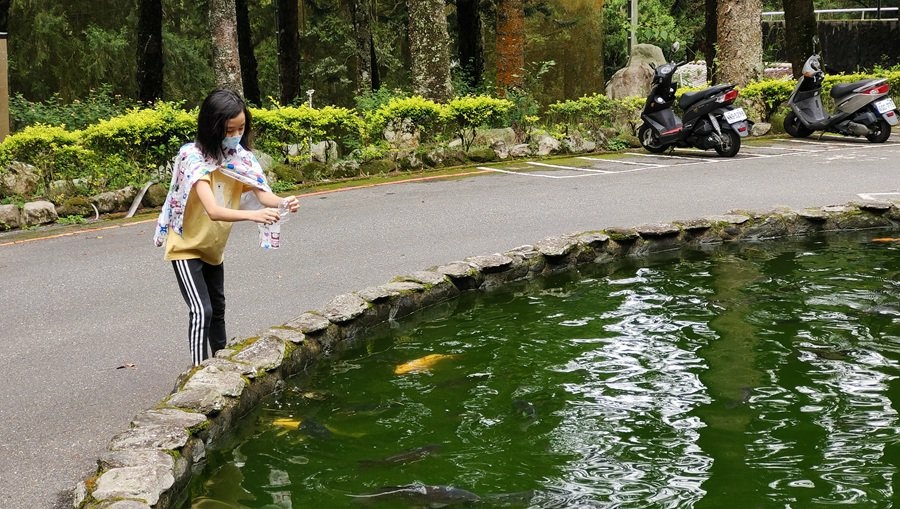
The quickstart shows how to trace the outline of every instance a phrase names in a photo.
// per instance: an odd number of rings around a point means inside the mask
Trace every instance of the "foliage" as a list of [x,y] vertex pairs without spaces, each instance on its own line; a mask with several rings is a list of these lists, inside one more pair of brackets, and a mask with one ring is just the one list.
[[158,102],[153,108],[134,109],[124,115],[100,122],[84,130],[82,137],[84,146],[100,154],[115,155],[121,158],[111,163],[129,166],[148,177],[163,175],[179,147],[194,138],[196,126],[196,116],[182,109],[175,103]]
[[442,129],[443,109],[441,105],[420,96],[414,96],[405,98],[392,98],[383,106],[366,116],[366,131],[369,139],[380,137],[382,132],[390,126],[393,130],[411,132],[417,130],[423,139],[434,139]]
[[612,116],[615,106],[614,101],[604,95],[596,94],[584,96],[578,99],[554,103],[548,109],[551,119],[564,125],[564,132],[568,135],[569,127],[573,127],[582,132],[589,133],[595,137],[602,127],[611,125]]
[[522,87],[515,87],[507,90],[507,98],[512,102],[512,106],[508,111],[507,120],[514,131],[519,142],[530,142],[532,128],[540,111],[540,106],[535,98],[543,89],[542,77],[555,66],[555,61],[545,61],[541,62],[533,62],[525,67]]
[[38,124],[60,126],[73,130],[83,129],[99,121],[123,114],[129,109],[136,107],[137,103],[127,99],[113,92],[111,85],[103,84],[96,90],[91,90],[83,100],[76,99],[68,103],[63,100],[57,92],[48,99],[40,102],[27,101],[20,93],[10,97],[10,104],[11,130],[15,132],[29,126]]
[[501,120],[506,112],[512,107],[512,103],[508,100],[482,96],[468,96],[454,99],[447,104],[443,112],[444,122],[455,127],[455,132],[462,142],[464,151],[468,151],[474,140],[477,128],[482,126],[495,124]]
[[58,223],[64,225],[79,224],[83,224],[85,221],[84,217],[80,215],[66,215],[68,216],[58,218]]
[[257,147],[270,154],[281,154],[283,161],[287,161],[290,155],[308,154],[310,142],[314,140],[333,139],[348,145],[350,141],[358,139],[361,127],[360,121],[352,110],[330,106],[320,109],[315,109],[305,105],[279,107],[269,109],[251,109]]
[[779,79],[777,80],[768,80],[753,82],[749,84],[739,91],[742,102],[749,102],[758,104],[762,111],[762,119],[768,123],[773,113],[777,111],[788,99],[795,85],[795,80]]
[[[44,189],[49,188],[50,182],[56,179],[57,175],[72,167],[77,139],[77,134],[70,132],[59,126],[36,125],[27,128],[14,135],[8,136],[0,146],[0,165],[5,166],[14,161],[23,162],[34,166],[39,173]],[[90,155],[83,150],[81,154],[85,160],[90,159]]]
[[[693,14],[697,18],[691,22],[681,22],[671,14],[669,3],[661,0],[642,0],[640,4],[637,37],[639,43],[652,44],[665,49],[670,47],[675,41],[679,41],[684,49],[692,46],[695,38],[694,27],[703,24],[703,12]],[[605,76],[611,76],[617,70],[627,65],[629,57],[628,50],[630,30],[629,0],[606,0],[604,7],[604,63],[606,67]]]

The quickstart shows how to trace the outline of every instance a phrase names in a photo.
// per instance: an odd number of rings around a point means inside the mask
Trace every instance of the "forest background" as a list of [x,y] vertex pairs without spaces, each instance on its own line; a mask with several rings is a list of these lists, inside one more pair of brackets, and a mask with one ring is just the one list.
[[[310,89],[315,104],[354,107],[362,91],[357,80],[357,45],[354,39],[354,14],[361,6],[370,14],[373,88],[410,90],[412,67],[408,31],[410,1],[396,0],[237,0],[239,34],[253,51],[241,53],[246,97],[261,107],[307,102]],[[7,0],[10,91],[14,98],[13,113],[47,104],[51,107],[91,100],[101,119],[105,111],[136,105],[139,98],[139,0]],[[525,59],[523,84],[541,105],[603,91],[605,80],[626,63],[629,32],[628,0],[524,0]],[[212,62],[213,44],[208,25],[209,7],[206,1],[162,0],[162,99],[192,107],[216,85]],[[496,85],[496,31],[499,0],[446,0],[453,94],[494,93]],[[677,39],[686,49],[687,59],[702,58],[706,48],[705,0],[641,0],[637,40],[667,49]],[[295,18],[297,65],[294,85],[286,92],[279,51],[279,36],[285,31],[284,16]],[[866,3],[853,0],[815,1],[815,8],[867,7]],[[765,0],[763,10],[782,10],[780,0]],[[477,45],[478,61],[472,62],[471,56],[473,40]],[[247,87],[248,75],[254,84]]]

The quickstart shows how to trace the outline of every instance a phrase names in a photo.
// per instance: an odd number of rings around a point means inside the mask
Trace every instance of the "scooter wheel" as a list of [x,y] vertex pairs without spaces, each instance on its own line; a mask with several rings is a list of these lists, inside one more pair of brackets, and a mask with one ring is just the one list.
[[783,126],[786,133],[795,138],[805,138],[810,136],[814,131],[802,125],[800,120],[792,110],[785,117]]
[[663,145],[659,145],[652,128],[647,124],[642,124],[638,131],[638,138],[643,148],[649,152],[654,153],[661,153],[667,150],[669,148]]
[[890,137],[891,131],[891,127],[889,123],[882,118],[879,118],[875,125],[872,128],[872,132],[866,136],[867,140],[873,143],[883,143]]
[[714,147],[716,152],[721,156],[726,157],[734,157],[739,151],[741,144],[740,136],[735,131],[728,129],[722,130],[722,143]]

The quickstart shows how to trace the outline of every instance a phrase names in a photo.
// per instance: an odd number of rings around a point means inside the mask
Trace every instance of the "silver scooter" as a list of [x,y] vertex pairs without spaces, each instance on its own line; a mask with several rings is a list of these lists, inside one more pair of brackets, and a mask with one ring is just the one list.
[[884,143],[890,136],[892,126],[897,124],[900,113],[889,94],[890,86],[886,78],[862,80],[850,83],[833,85],[830,95],[836,105],[834,113],[829,115],[824,109],[821,96],[824,73],[821,68],[820,58],[817,53],[809,57],[804,65],[802,74],[788,100],[791,110],[784,119],[784,130],[792,137],[805,138],[817,131],[833,132],[849,136],[865,136],[871,143]]

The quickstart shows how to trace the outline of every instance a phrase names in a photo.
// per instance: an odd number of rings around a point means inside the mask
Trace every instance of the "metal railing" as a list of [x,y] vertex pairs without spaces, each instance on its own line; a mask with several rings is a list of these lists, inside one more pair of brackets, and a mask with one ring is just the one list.
[[[898,20],[898,7],[874,7],[872,8],[855,8],[814,10],[817,21],[822,20]],[[762,21],[782,21],[784,18],[784,11],[771,11],[762,13]]]

